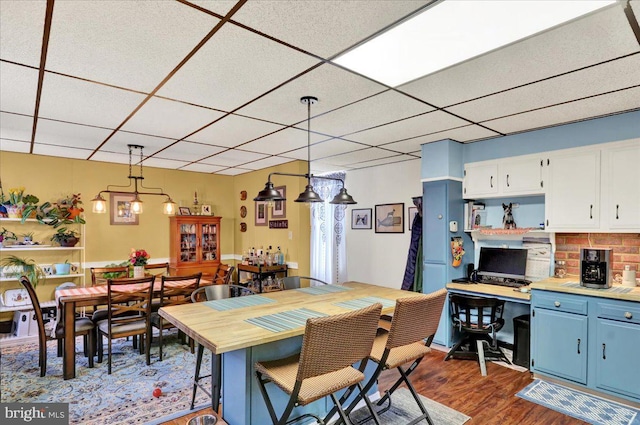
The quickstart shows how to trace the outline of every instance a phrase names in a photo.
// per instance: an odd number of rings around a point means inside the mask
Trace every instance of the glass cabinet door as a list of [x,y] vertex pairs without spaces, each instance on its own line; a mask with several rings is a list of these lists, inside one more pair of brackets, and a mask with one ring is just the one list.
[[206,223],[202,223],[201,226],[202,243],[201,246],[201,261],[217,261],[217,233],[218,229],[216,224]]
[[185,223],[180,225],[180,262],[197,262],[197,245],[196,224],[191,224]]

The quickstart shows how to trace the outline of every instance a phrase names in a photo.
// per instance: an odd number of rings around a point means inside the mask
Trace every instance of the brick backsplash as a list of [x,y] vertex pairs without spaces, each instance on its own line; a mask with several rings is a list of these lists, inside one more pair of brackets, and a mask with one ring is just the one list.
[[640,271],[640,233],[556,233],[556,246],[555,259],[566,260],[567,273],[573,275],[579,275],[580,266],[579,261],[580,253],[580,249],[589,247],[598,248],[613,248],[613,264],[612,268],[613,274],[621,274],[625,265],[630,265],[632,270]]

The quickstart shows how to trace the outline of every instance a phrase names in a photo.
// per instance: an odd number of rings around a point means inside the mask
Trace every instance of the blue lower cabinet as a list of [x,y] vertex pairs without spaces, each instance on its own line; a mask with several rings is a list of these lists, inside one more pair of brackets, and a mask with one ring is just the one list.
[[595,384],[597,388],[622,395],[640,399],[640,368],[637,364],[640,347],[640,325],[605,319],[598,319],[596,329],[597,336],[596,353],[596,380]]

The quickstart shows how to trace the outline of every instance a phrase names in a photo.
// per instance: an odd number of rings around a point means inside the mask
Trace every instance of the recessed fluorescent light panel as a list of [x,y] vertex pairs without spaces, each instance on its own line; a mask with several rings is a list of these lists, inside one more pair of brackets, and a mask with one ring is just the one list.
[[336,63],[387,85],[394,87],[530,36],[614,3],[615,0],[607,1],[589,0],[585,1],[537,0],[530,1],[522,0],[443,0],[416,16],[337,58]]

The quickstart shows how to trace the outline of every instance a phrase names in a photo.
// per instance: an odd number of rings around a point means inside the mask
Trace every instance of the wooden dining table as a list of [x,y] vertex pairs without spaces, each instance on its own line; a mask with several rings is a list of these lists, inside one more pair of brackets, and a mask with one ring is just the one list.
[[[216,366],[221,362],[222,397],[223,418],[231,425],[253,423],[271,423],[253,375],[254,362],[286,357],[299,352],[307,318],[338,314],[380,302],[383,306],[382,314],[392,314],[397,298],[418,295],[413,292],[356,282],[347,282],[342,285],[330,285],[281,291],[198,303],[164,307],[159,310],[159,315],[212,352],[212,386],[216,384]],[[321,415],[330,409],[326,399],[301,408],[301,412],[313,411]],[[213,388],[212,407],[217,410],[219,388]],[[273,395],[276,405],[283,400],[278,400],[279,395],[276,390]]]
[[[88,287],[79,287],[56,290],[56,304],[60,313],[57,317],[61,317],[64,326],[63,353],[63,377],[65,380],[75,378],[75,314],[77,308],[82,307],[101,305],[108,305],[108,289],[106,284]],[[154,285],[154,297],[159,296],[161,283],[161,277],[157,275]],[[200,282],[200,286],[210,285],[212,282],[210,278],[203,278]],[[179,281],[175,282],[166,282],[166,286],[176,285],[179,286]]]

